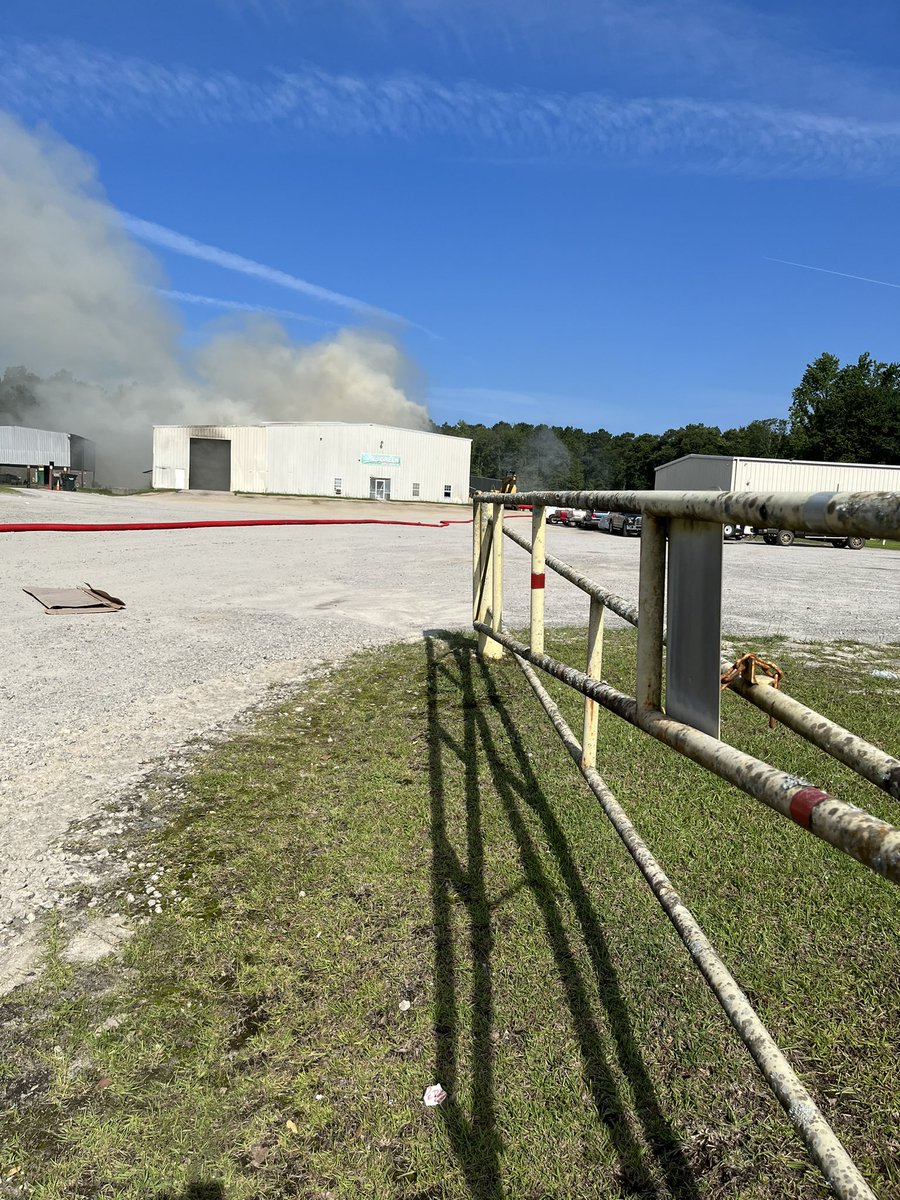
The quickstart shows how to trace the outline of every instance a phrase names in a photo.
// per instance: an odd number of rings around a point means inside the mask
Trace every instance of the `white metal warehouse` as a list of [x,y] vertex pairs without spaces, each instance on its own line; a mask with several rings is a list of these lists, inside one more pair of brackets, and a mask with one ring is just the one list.
[[690,454],[657,467],[655,473],[655,488],[662,490],[775,491],[830,492],[839,491],[900,491],[900,466],[821,462]]
[[158,426],[154,428],[152,486],[161,489],[186,489],[463,503],[468,502],[471,440],[388,425],[333,422],[270,422],[244,426]]

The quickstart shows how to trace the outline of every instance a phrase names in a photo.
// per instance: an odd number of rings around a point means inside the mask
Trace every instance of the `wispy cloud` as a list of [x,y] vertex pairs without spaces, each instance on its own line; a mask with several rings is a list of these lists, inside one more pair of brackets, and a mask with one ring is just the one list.
[[246,302],[214,297],[164,288],[154,288],[153,291],[165,298],[181,303],[185,303],[222,310],[256,313],[323,326],[335,327],[337,323],[289,310]]
[[121,213],[124,228],[133,236],[142,241],[191,258],[211,263],[228,270],[260,279],[272,284],[299,292],[320,301],[347,309],[366,316],[376,316],[406,324],[405,318],[349,296],[323,288],[279,269],[267,266],[230,251],[201,242],[192,237],[127,213]]
[[[474,146],[479,153],[506,153],[656,165],[672,169],[762,177],[897,179],[900,175],[900,120],[875,121],[740,101],[685,97],[620,99],[598,92],[572,93],[493,88],[469,81],[445,83],[418,74],[373,78],[332,74],[309,67],[252,81],[227,73],[205,73],[132,59],[121,59],[84,47],[0,42],[0,86],[20,113],[64,121],[87,116],[110,123],[266,127],[303,135],[432,143],[451,150]],[[345,296],[345,307],[360,304]],[[300,290],[314,294],[302,280]]]
[[[420,38],[476,65],[505,58],[521,65],[557,63],[572,71],[586,65],[593,79],[638,79],[655,92],[675,88],[714,97],[738,96],[790,107],[805,107],[863,117],[900,118],[900,77],[869,62],[856,62],[842,43],[831,50],[823,44],[820,11],[813,6],[807,18],[793,5],[768,6],[732,0],[548,0],[355,0],[222,0],[225,10],[236,20],[290,21],[312,43],[326,13],[344,29],[358,30],[367,41],[380,41],[387,56],[395,44]],[[897,17],[886,8],[880,19],[888,42]],[[858,29],[866,16],[848,11],[844,18]]]
[[892,288],[900,289],[900,284],[829,269],[777,258],[766,257],[765,261],[776,263],[818,272]]

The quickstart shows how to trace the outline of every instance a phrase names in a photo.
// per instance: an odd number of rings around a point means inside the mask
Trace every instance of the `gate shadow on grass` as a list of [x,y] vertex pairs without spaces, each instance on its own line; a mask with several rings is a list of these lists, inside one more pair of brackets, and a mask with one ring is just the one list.
[[[618,1184],[624,1194],[651,1198],[660,1194],[631,1127],[635,1118],[671,1197],[681,1200],[698,1200],[700,1191],[677,1137],[663,1113],[631,1028],[629,1015],[599,917],[565,835],[532,768],[525,747],[495,685],[492,669],[476,658],[471,637],[428,630],[425,641],[428,669],[429,759],[433,861],[431,882],[435,939],[435,1076],[450,1094],[442,1109],[450,1139],[474,1200],[495,1200],[503,1196],[493,1082],[492,912],[506,897],[490,902],[485,878],[478,752],[489,765],[491,785],[498,796],[519,854],[523,879],[541,915],[581,1055],[584,1078],[596,1110],[618,1158]],[[468,1116],[464,1110],[459,1075],[458,963],[464,952],[454,944],[452,909],[455,901],[466,906],[472,985],[470,1038],[471,1100]],[[587,950],[604,1012],[593,1012],[590,985],[572,947],[562,908],[546,869],[548,849],[561,876]],[[456,848],[448,826],[444,758],[448,753],[463,763],[465,786],[465,859]],[[461,699],[464,717],[461,739],[444,724],[437,686],[443,677],[453,684]],[[603,1049],[600,1020],[610,1032],[619,1068],[628,1082],[634,1104],[624,1101]],[[525,816],[526,809],[540,822],[546,844],[536,844]],[[476,696],[477,684],[486,690],[487,704]]]
[[177,1193],[167,1191],[154,1194],[152,1200],[225,1200],[226,1194],[223,1185],[217,1181],[195,1181],[190,1183],[181,1191]]

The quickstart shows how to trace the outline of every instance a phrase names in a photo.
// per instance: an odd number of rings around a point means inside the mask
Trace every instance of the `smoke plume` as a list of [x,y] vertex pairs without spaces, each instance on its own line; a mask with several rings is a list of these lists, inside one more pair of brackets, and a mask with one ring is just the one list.
[[117,211],[105,199],[89,159],[50,132],[34,134],[0,112],[0,367],[27,367],[28,374],[6,371],[16,386],[0,386],[0,424],[19,423],[80,434],[97,441],[97,479],[112,485],[136,485],[150,462],[152,424],[250,423],[267,420],[368,420],[415,428],[428,428],[428,411],[412,396],[420,391],[417,375],[398,345],[382,334],[347,329],[324,341],[297,342],[271,317],[219,324],[197,349],[183,350],[179,318],[154,289],[165,283],[155,258],[128,239]]
[[519,452],[517,467],[517,487],[523,491],[570,487],[571,455],[568,449],[548,426],[540,426],[526,440]]

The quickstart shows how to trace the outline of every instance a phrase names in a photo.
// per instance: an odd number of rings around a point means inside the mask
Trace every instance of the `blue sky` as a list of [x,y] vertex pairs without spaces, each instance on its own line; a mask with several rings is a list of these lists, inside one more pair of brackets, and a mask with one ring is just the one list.
[[107,196],[162,259],[169,288],[193,332],[223,305],[277,310],[294,336],[313,339],[347,323],[390,328],[422,367],[435,420],[523,420],[642,432],[699,421],[727,426],[785,413],[805,364],[821,352],[900,359],[900,289],[770,261],[777,258],[900,285],[898,210],[900,174],[900,6],[893,0],[863,0],[853,6],[799,0],[737,4],[698,0],[159,0],[5,0],[0,37],[0,105],[32,126],[43,121],[94,158]]

